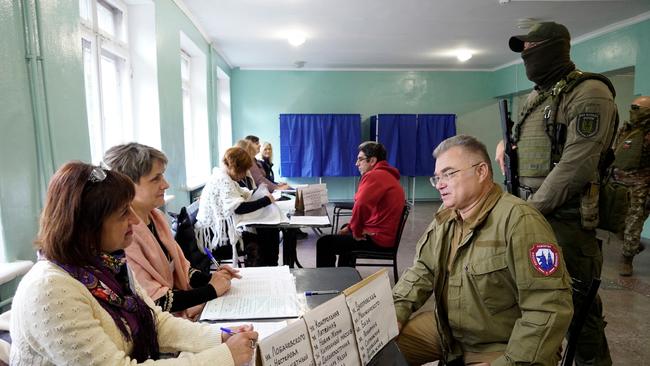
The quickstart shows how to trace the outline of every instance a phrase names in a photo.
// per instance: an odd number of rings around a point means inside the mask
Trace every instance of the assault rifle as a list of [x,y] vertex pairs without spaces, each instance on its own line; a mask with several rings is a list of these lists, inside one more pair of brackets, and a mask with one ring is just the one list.
[[569,336],[567,340],[567,345],[563,356],[561,366],[572,366],[577,346],[577,342],[589,311],[595,300],[601,281],[599,278],[593,278],[589,287],[590,288],[585,289],[585,285],[578,279],[572,278],[574,285],[573,284],[574,295],[581,296],[582,298],[581,307],[573,309],[575,310],[569,331]]
[[508,104],[506,99],[499,100],[499,105],[501,121],[501,125],[503,133],[504,153],[504,165],[505,177],[504,184],[508,192],[517,196],[519,195],[519,181],[517,173],[518,171],[518,162],[517,155],[513,148],[514,145],[512,139],[512,131],[514,124],[509,115],[508,108]]

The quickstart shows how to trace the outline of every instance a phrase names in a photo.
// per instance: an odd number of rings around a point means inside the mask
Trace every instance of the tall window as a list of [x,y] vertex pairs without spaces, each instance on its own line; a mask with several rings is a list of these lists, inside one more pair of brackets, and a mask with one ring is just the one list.
[[218,136],[219,150],[219,158],[223,157],[227,149],[232,146],[232,133],[231,110],[230,85],[230,78],[221,68],[217,67],[217,96],[218,100],[217,105]]
[[180,41],[181,45],[180,55],[181,83],[183,114],[186,178],[187,189],[191,189],[205,183],[210,174],[211,167],[207,105],[207,63],[205,54],[181,31]]
[[121,0],[79,0],[82,34],[82,43],[85,89],[92,161],[96,163],[100,161],[105,150],[113,145],[133,140],[133,128],[129,79],[130,70],[127,25],[127,7]]

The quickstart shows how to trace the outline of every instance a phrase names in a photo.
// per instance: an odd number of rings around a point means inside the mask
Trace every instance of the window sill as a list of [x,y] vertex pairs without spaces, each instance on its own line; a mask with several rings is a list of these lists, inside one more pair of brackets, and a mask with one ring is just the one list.
[[4,263],[0,269],[0,285],[7,283],[19,276],[23,275],[28,272],[34,263],[31,261],[15,261],[17,262]]

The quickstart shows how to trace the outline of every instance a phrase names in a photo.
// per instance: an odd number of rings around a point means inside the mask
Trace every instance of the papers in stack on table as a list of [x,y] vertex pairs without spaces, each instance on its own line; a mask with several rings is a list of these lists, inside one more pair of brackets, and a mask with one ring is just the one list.
[[287,266],[280,267],[253,267],[240,269],[241,279],[233,279],[230,290],[225,294],[206,303],[200,318],[202,320],[227,320],[250,319],[293,318],[300,316],[300,304],[295,285],[295,278],[290,272]]

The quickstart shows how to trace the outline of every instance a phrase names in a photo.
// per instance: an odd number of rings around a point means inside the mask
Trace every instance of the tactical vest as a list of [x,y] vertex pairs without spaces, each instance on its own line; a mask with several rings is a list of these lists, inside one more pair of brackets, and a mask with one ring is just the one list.
[[603,75],[574,70],[561,80],[557,82],[553,88],[539,93],[536,97],[526,102],[518,120],[513,127],[513,141],[517,146],[519,177],[546,177],[550,172],[555,164],[559,162],[566,141],[567,121],[557,121],[557,114],[558,108],[564,94],[571,92],[574,88],[584,81],[592,79],[600,80],[605,83],[615,98],[615,90],[610,81]]
[[650,108],[642,108],[638,119],[625,123],[623,127],[618,131],[614,151],[615,156],[614,167],[625,170],[636,170],[650,168]]

